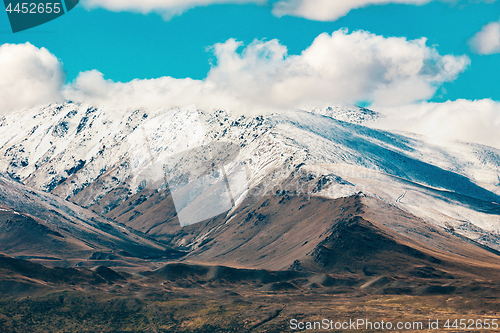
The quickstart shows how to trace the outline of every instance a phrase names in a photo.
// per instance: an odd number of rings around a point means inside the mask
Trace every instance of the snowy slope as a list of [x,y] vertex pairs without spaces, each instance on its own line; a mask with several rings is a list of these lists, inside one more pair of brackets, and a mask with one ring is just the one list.
[[[27,109],[0,120],[0,170],[30,187],[51,193],[85,207],[90,207],[119,187],[125,187],[108,211],[141,190],[140,182],[146,169],[150,184],[161,177],[161,172],[147,170],[157,162],[161,163],[183,151],[215,142],[231,142],[238,150],[238,160],[245,162],[248,184],[239,184],[237,194],[233,199],[237,204],[249,193],[261,195],[275,191],[291,173],[300,171],[313,177],[323,177],[327,182],[310,194],[334,197],[348,196],[361,191],[395,205],[433,223],[478,240],[491,247],[498,248],[500,189],[500,151],[491,147],[458,142],[443,144],[433,143],[422,137],[381,131],[360,125],[377,119],[380,115],[367,109],[334,107],[252,117],[236,116],[224,111],[206,112],[189,107],[176,109],[140,110],[117,110],[97,108],[86,104],[67,103],[39,109]],[[169,171],[169,177],[182,187],[191,170],[205,168],[208,162],[200,153],[183,157],[182,165],[173,163]],[[234,180],[241,170],[235,167],[227,169],[227,177]],[[260,190],[252,192],[257,185]]]
[[114,265],[123,265],[122,256],[129,258],[126,266],[138,264],[142,266],[142,259],[154,257],[160,258],[169,255],[164,246],[152,239],[134,230],[105,219],[82,208],[51,194],[31,189],[0,174],[0,222],[2,226],[0,234],[0,252],[12,255],[47,260],[49,264],[68,264],[72,266],[92,258],[97,253],[106,253],[113,254]]
[[383,118],[383,115],[372,110],[356,106],[335,105],[322,108],[314,108],[303,110],[315,114],[322,115],[338,120],[358,124],[363,124],[375,121],[378,119]]

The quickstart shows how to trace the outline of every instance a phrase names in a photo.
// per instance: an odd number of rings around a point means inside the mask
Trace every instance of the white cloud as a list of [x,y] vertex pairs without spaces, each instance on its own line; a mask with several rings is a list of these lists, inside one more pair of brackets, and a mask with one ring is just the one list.
[[485,55],[500,53],[500,21],[496,22],[492,22],[482,27],[481,31],[477,33],[469,40],[469,44],[472,50],[477,53]]
[[5,44],[0,46],[0,114],[5,113],[20,108],[33,106],[44,103],[55,102],[62,100],[62,95],[60,89],[64,81],[64,74],[60,63],[57,58],[44,48],[40,49],[28,43],[24,44]]
[[255,41],[239,54],[236,50],[242,44],[232,40],[215,46],[214,50],[218,63],[210,72],[206,80],[233,96],[248,103],[272,106],[278,108],[292,108],[322,105],[332,103],[353,103],[361,101],[372,101],[385,105],[403,104],[432,97],[441,83],[454,80],[458,74],[466,68],[469,62],[468,57],[442,56],[433,48],[427,47],[425,38],[409,41],[404,38],[386,38],[362,31],[356,31],[350,34],[345,30],[339,30],[330,35],[325,33],[318,36],[311,45],[299,55],[287,55],[287,49],[276,40],[266,42]]
[[162,77],[157,79],[143,80],[134,80],[126,83],[116,82],[104,79],[104,75],[100,72],[95,70],[80,73],[76,80],[64,89],[64,93],[66,98],[71,100],[88,102],[101,106],[117,108],[147,108],[184,106],[197,103],[195,101],[205,101],[204,105],[209,105],[217,102],[210,97],[216,92],[211,89],[210,85],[201,80],[183,79],[177,79],[169,77]]
[[267,3],[267,0],[84,0],[82,3],[86,9],[103,8],[108,10],[117,12],[122,11],[126,11],[137,12],[145,14],[153,12],[161,14],[165,19],[169,19],[176,15],[180,15],[186,11],[195,7],[206,6],[213,4],[249,4],[247,3],[263,4]]
[[[372,5],[383,5],[392,3],[396,4],[419,5],[423,5],[433,1],[438,1],[455,3],[461,0],[281,0],[276,2],[273,0],[273,14],[279,17],[287,15],[306,18],[311,20],[326,21],[334,21],[350,12],[351,10],[366,7]],[[146,14],[153,12],[158,13],[168,20],[177,15],[181,15],[188,10],[195,7],[208,6],[214,4],[247,4],[252,3],[260,5],[268,4],[270,0],[82,0],[83,6],[88,9],[101,8],[116,12],[123,11],[136,12]],[[468,0],[472,2],[481,2],[492,3],[497,0]]]
[[[448,2],[454,4],[461,0],[281,0],[274,5],[273,14],[279,17],[287,15],[306,18],[311,20],[324,21],[334,21],[346,15],[352,10],[369,6],[374,5],[399,4],[414,5],[424,5],[433,1]],[[470,3],[479,2],[493,3],[497,0],[469,0]]]
[[425,38],[409,41],[404,38],[386,38],[362,31],[357,31],[349,34],[346,30],[339,30],[330,35],[325,33],[317,37],[309,48],[298,55],[287,55],[287,48],[276,40],[266,41],[255,41],[240,52],[237,51],[243,44],[232,39],[212,47],[217,61],[204,80],[178,79],[167,77],[150,80],[135,80],[128,83],[116,83],[104,80],[101,73],[95,71],[83,73],[66,91],[68,98],[79,99],[132,107],[136,105],[169,105],[174,106],[194,104],[208,108],[224,108],[242,112],[255,111],[275,111],[339,103],[353,103],[361,101],[372,101],[380,105],[399,105],[431,98],[442,83],[453,79],[469,65],[469,59],[465,56],[439,55],[435,49],[425,45]]
[[386,118],[379,122],[372,125],[374,126],[389,130],[401,130],[421,134],[438,141],[445,140],[459,140],[467,142],[474,142],[500,148],[500,102],[493,101],[489,99],[477,100],[473,101],[461,99],[442,103],[431,103],[425,102],[408,105],[401,107],[394,107],[390,108],[373,106],[374,109],[385,114]]
[[380,5],[392,3],[401,4],[424,5],[434,0],[282,0],[275,4],[272,12],[277,16],[282,16],[286,15],[302,17],[312,20],[323,21],[334,21],[344,16],[352,10],[354,9],[361,8],[371,5]]

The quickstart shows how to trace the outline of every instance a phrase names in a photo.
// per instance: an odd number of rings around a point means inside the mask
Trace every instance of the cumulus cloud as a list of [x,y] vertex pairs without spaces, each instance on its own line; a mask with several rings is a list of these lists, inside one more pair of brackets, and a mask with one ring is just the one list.
[[361,100],[380,103],[384,105],[403,104],[432,97],[440,83],[453,80],[467,67],[470,60],[466,57],[442,56],[433,48],[427,47],[425,38],[409,41],[404,38],[386,38],[362,31],[348,32],[343,28],[330,35],[325,33],[318,36],[310,46],[299,55],[288,56],[286,48],[275,40],[267,42],[258,41],[250,45],[241,53],[235,52],[241,44],[232,40],[214,47],[218,63],[208,75],[207,80],[216,83],[234,96],[251,101],[258,101],[262,104],[288,108],[332,103],[334,102],[353,103]]
[[55,102],[62,100],[61,87],[64,81],[64,74],[61,64],[56,57],[44,48],[38,48],[29,43],[24,44],[5,44],[0,46],[0,114],[5,113],[20,108],[33,106],[44,103]]
[[239,52],[243,44],[232,39],[211,47],[217,61],[204,80],[178,79],[167,77],[150,80],[136,80],[126,83],[117,83],[105,80],[101,73],[95,71],[82,73],[73,84],[66,89],[67,97],[75,100],[79,99],[117,105],[154,105],[159,104],[175,106],[193,104],[208,108],[221,108],[244,112],[251,111],[275,111],[339,103],[374,102],[380,105],[399,105],[431,98],[442,83],[453,80],[469,65],[469,57],[463,56],[439,55],[435,49],[427,46],[425,38],[409,41],[404,38],[386,38],[362,31],[349,33],[344,29],[330,34],[322,34],[315,39],[311,46],[298,55],[288,55],[287,48],[276,40],[266,41],[255,41]]
[[334,21],[344,16],[352,10],[354,9],[361,8],[371,5],[380,5],[392,3],[401,4],[424,5],[434,0],[282,0],[274,5],[273,12],[277,16],[282,16],[286,15],[302,17],[312,20],[325,21]]
[[422,102],[402,107],[383,107],[373,106],[378,111],[384,113],[387,117],[372,125],[380,128],[390,130],[401,130],[421,134],[438,141],[449,140],[459,140],[467,142],[474,142],[500,148],[500,103],[489,99],[477,100],[473,101],[460,99],[460,100],[437,103]]
[[141,13],[145,14],[153,12],[161,14],[165,19],[169,19],[174,16],[179,15],[190,9],[200,6],[207,6],[213,4],[249,4],[247,3],[263,4],[267,3],[267,0],[85,0],[81,2],[88,9],[99,8],[103,8],[108,10],[117,12],[122,11],[128,11]]
[[491,54],[500,53],[500,21],[492,22],[482,27],[481,31],[475,34],[469,41],[470,46],[473,51],[479,54],[487,55]]

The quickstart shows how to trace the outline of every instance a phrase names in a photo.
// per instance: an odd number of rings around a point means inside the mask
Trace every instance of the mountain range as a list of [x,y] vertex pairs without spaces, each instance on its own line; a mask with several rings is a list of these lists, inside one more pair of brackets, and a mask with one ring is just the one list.
[[97,107],[83,103],[67,102],[23,110],[0,118],[0,253],[22,260],[28,260],[51,267],[80,268],[106,267],[129,273],[157,270],[169,263],[276,271],[291,271],[324,276],[320,284],[335,276],[357,280],[361,284],[385,277],[390,286],[396,276],[477,279],[490,279],[500,273],[500,149],[464,142],[433,142],[417,134],[383,131],[372,127],[382,115],[366,108],[341,106],[249,116],[220,110],[208,112],[191,107],[171,109],[118,110]]

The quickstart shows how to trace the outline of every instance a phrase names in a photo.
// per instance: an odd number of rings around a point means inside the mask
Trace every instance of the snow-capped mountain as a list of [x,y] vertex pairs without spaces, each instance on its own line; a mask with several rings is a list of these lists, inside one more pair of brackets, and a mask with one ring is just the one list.
[[[223,111],[207,112],[192,107],[173,109],[141,110],[116,110],[69,102],[38,109],[26,109],[3,118],[0,122],[0,171],[28,187],[46,192],[90,210],[111,221],[118,222],[187,251],[199,249],[213,239],[211,235],[222,227],[220,223],[211,229],[202,224],[185,229],[180,229],[179,222],[185,215],[193,219],[203,212],[208,220],[223,213],[223,224],[230,224],[232,218],[265,196],[294,195],[335,199],[363,195],[413,215],[441,230],[494,250],[500,250],[500,150],[490,147],[460,142],[438,144],[416,135],[405,135],[373,129],[362,125],[380,118],[376,112],[358,107],[339,107],[254,116],[242,116]],[[397,223],[380,222],[399,233],[407,233]],[[205,194],[197,199],[184,199],[195,190]]]
[[347,122],[358,124],[363,124],[374,121],[384,117],[381,114],[369,109],[355,106],[335,105],[322,108],[312,108],[304,110],[312,113],[327,116],[334,119],[342,121]]

